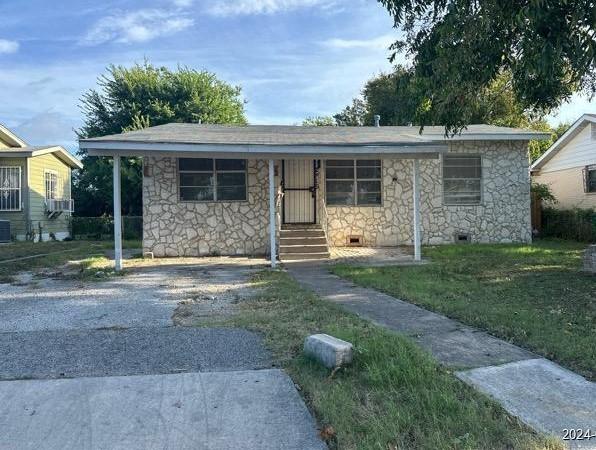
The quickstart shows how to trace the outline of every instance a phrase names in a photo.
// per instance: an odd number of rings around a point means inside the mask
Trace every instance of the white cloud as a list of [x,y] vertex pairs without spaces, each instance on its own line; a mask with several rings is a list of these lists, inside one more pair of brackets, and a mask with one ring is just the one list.
[[194,0],[173,0],[174,5],[175,5],[182,8],[190,7],[193,4]]
[[19,48],[19,43],[16,41],[7,40],[3,39],[0,39],[0,54],[8,54],[17,52]]
[[218,0],[207,10],[212,14],[222,16],[242,15],[263,14],[271,14],[289,11],[301,8],[316,7],[328,8],[338,3],[338,0]]
[[96,45],[108,42],[118,42],[123,43],[146,42],[155,38],[176,33],[190,27],[194,24],[193,19],[180,16],[180,12],[169,11],[160,9],[145,9],[132,12],[122,13],[115,13],[102,18],[95,23],[81,42],[87,45]]
[[369,49],[373,48],[376,49],[382,49],[386,50],[392,43],[396,41],[397,37],[391,34],[386,34],[375,38],[367,39],[348,39],[334,38],[322,42],[323,45],[330,48],[339,49],[361,49],[365,48]]

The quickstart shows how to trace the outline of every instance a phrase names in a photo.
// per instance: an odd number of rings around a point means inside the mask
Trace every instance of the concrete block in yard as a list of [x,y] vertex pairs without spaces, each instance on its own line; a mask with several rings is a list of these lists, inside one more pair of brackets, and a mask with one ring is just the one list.
[[146,259],[154,259],[154,253],[152,252],[144,252],[143,254],[143,258]]
[[351,343],[342,340],[326,334],[317,334],[306,337],[304,344],[304,353],[314,358],[328,368],[334,368],[346,365],[352,363],[353,353],[353,347]]

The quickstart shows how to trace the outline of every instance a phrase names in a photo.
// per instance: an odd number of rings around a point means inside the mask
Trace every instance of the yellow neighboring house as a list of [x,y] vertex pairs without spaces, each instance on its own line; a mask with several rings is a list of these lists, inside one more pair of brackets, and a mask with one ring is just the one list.
[[579,208],[596,208],[596,114],[583,114],[531,167],[532,180],[539,183],[547,184],[558,201],[555,207],[560,209]]
[[[7,239],[8,234],[11,239],[22,240],[45,240],[56,239],[61,240],[69,236],[69,218],[75,208],[71,196],[71,170],[83,168],[81,162],[61,146],[30,146],[4,126],[0,125],[0,241]],[[9,222],[10,232],[6,231]]]

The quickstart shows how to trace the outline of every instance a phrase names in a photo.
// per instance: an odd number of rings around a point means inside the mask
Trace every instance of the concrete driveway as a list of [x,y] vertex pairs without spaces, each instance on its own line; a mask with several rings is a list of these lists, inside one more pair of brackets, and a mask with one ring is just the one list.
[[208,322],[209,316],[232,313],[237,304],[255,293],[247,279],[266,262],[246,259],[209,258],[143,262],[128,275],[103,281],[76,281],[56,272],[45,276],[22,274],[17,285],[0,284],[0,412],[0,449],[123,449],[172,448],[321,449],[326,447],[318,437],[315,423],[288,376],[282,371],[272,367],[271,357],[258,334],[240,329],[182,327],[182,314],[187,304]]

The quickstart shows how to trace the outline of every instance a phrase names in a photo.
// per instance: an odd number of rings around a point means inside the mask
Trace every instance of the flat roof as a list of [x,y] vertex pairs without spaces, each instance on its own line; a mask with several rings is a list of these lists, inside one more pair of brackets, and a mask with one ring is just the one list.
[[547,134],[530,130],[484,125],[470,125],[460,134],[446,138],[444,126],[426,126],[421,132],[418,126],[352,127],[335,126],[325,127],[273,125],[252,125],[240,126],[178,123],[171,123],[130,132],[80,140],[80,148],[88,150],[90,155],[146,155],[150,154],[198,152],[219,154],[240,155],[252,154],[256,156],[281,155],[297,157],[322,155],[341,156],[360,155],[385,156],[398,155],[420,157],[434,157],[447,151],[449,141],[494,140],[526,140],[547,138]]

